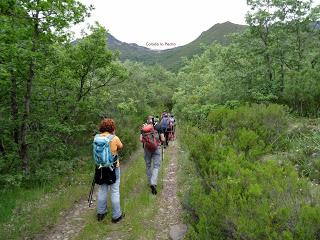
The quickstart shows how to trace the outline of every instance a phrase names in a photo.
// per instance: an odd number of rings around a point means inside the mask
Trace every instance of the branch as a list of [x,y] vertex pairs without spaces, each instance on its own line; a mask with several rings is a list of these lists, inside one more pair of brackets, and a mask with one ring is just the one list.
[[83,92],[84,82],[87,75],[89,74],[91,65],[93,61],[94,57],[92,56],[89,60],[87,67],[85,70],[85,71],[80,77],[80,84],[81,84],[80,86],[79,93],[77,101],[79,102],[84,96]]
[[97,86],[98,87],[93,87],[91,83],[89,87],[82,95],[82,97],[86,96],[88,94],[92,91],[96,90],[105,86],[109,83],[110,83],[113,78],[115,77],[113,73],[104,83]]
[[[103,87],[107,86],[116,76],[116,75],[114,72],[105,82],[95,87],[92,86],[92,82],[90,85],[90,86],[83,95],[83,97],[90,93],[92,91],[94,91]],[[124,77],[122,80],[117,82],[117,83],[114,84],[115,86],[120,84],[124,82],[125,81]]]

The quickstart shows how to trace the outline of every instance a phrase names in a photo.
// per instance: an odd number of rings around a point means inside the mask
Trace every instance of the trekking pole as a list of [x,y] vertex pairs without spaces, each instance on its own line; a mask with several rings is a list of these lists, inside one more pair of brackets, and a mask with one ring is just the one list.
[[164,150],[163,143],[161,146],[162,150],[161,148],[162,152],[161,156],[162,154],[161,158],[162,156],[162,162],[161,160],[162,164],[161,162],[162,168],[161,170],[162,174],[162,182],[163,184],[164,174],[164,169],[163,171],[164,167]]
[[95,185],[95,175],[94,175],[91,187],[88,198],[89,207],[91,207],[92,203],[92,197]]
[[164,159],[164,158],[163,154],[164,156],[164,148],[163,144],[161,145],[162,151],[162,163]]

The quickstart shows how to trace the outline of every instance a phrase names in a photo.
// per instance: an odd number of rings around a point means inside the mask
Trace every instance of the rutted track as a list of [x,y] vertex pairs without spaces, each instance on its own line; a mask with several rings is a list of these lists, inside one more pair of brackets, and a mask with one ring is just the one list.
[[175,228],[178,232],[183,231],[184,226],[181,219],[182,211],[182,206],[177,195],[178,189],[177,183],[178,163],[178,149],[179,147],[177,141],[169,143],[172,144],[165,153],[169,159],[169,163],[165,170],[165,174],[164,178],[163,189],[160,194],[159,205],[159,210],[154,220],[154,223],[157,229],[156,240],[165,239],[169,239],[169,233],[175,231]]
[[[144,219],[136,218],[137,221],[147,221],[146,223],[154,232],[152,239],[169,239],[169,233],[183,232],[186,226],[182,224],[181,216],[182,214],[182,207],[177,194],[178,190],[177,181],[177,174],[179,169],[178,160],[179,147],[177,142],[171,142],[170,147],[165,150],[165,156],[167,160],[167,163],[161,166],[166,168],[161,170],[163,173],[163,179],[158,181],[163,181],[162,188],[155,199],[157,203],[153,206],[153,210],[155,213],[151,219]],[[58,240],[65,240],[77,238],[83,239],[80,237],[88,223],[87,217],[95,215],[96,205],[96,192],[95,192],[92,205],[89,209],[86,196],[82,197],[79,201],[75,202],[73,206],[67,211],[62,213],[58,223],[43,233],[39,234],[35,239]],[[130,214],[126,220],[118,226],[112,226],[110,231],[106,232],[102,239],[110,240],[113,239],[119,239],[123,240],[128,239],[132,239],[132,235],[130,232],[133,227],[130,222],[126,222],[130,218]],[[141,148],[134,153],[126,163],[121,165],[122,171],[133,165],[135,160],[140,159],[143,153]],[[142,191],[147,191],[149,194],[149,189],[143,184],[139,184],[138,189],[128,193],[127,197],[132,198],[133,194],[137,194]],[[150,239],[143,234],[137,239]],[[126,227],[120,227],[124,223]],[[139,208],[138,211],[145,211]],[[183,238],[174,238],[178,240]],[[142,178],[146,178],[143,174]],[[92,240],[96,237],[92,236]],[[90,186],[88,184],[88,191]]]
[[[56,225],[51,228],[35,237],[35,239],[40,240],[67,240],[72,239],[79,234],[85,225],[85,220],[84,216],[90,211],[94,212],[96,208],[96,199],[97,191],[98,187],[96,185],[95,190],[93,197],[93,203],[89,209],[87,200],[87,196],[82,197],[79,201],[75,202],[73,206],[67,211],[61,213],[61,217],[59,221]],[[141,148],[132,155],[130,157],[126,162],[121,164],[121,169],[125,169],[129,162],[133,161],[139,157],[142,153]],[[88,193],[90,186],[88,184]]]

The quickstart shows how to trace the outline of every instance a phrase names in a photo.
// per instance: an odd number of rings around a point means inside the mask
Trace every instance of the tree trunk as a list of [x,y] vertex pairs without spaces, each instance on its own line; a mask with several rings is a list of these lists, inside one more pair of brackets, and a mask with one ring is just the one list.
[[30,171],[29,167],[28,148],[27,137],[29,121],[30,113],[31,96],[32,92],[32,87],[33,81],[35,77],[35,64],[36,60],[34,55],[37,51],[38,50],[37,45],[38,40],[40,31],[39,30],[39,12],[37,11],[34,16],[34,29],[32,41],[32,45],[31,54],[32,52],[31,60],[29,66],[29,74],[26,83],[26,90],[24,98],[24,112],[22,117],[21,130],[20,156],[20,157],[22,161],[22,168],[25,175],[28,175]]
[[6,153],[5,148],[3,142],[3,141],[1,138],[0,145],[0,152],[3,157],[6,157]]
[[18,112],[17,93],[17,84],[16,77],[13,72],[12,70],[11,72],[11,93],[10,91],[11,97],[11,116],[14,123],[14,126],[12,134],[14,142],[17,144],[19,144],[19,130],[17,120],[18,122]]
[[299,21],[297,21],[296,24],[296,30],[295,28],[296,34],[296,38],[297,48],[298,56],[297,71],[299,71],[300,72],[302,67],[303,55],[303,42],[301,34],[302,34],[300,28]]
[[22,160],[22,167],[24,174],[28,175],[29,173],[29,166],[28,151],[27,134],[28,126],[28,122],[30,114],[31,92],[32,94],[32,83],[35,75],[34,66],[35,68],[34,59],[32,59],[29,66],[29,75],[27,79],[26,86],[26,91],[24,99],[24,112],[22,117],[21,134],[21,135],[20,156]]
[[282,50],[281,51],[280,62],[281,60],[280,69],[281,69],[280,72],[281,77],[280,78],[280,89],[279,87],[280,95],[281,99],[283,99],[284,90],[285,78],[285,62],[284,57],[285,59],[284,54]]
[[267,70],[266,77],[267,77],[266,82],[267,80],[267,87],[269,92],[272,91],[273,81],[273,76],[272,61],[272,57],[268,51],[269,51],[269,45],[270,41],[269,36],[269,27],[270,26],[267,25],[263,26],[263,30],[260,31],[260,35],[262,42],[263,40],[264,48],[264,57]]

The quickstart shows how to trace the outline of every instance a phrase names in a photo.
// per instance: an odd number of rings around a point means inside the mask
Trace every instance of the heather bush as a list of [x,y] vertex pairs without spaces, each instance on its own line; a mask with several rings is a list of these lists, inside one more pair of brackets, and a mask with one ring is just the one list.
[[188,235],[189,239],[311,239],[317,239],[320,232],[320,219],[314,215],[320,211],[320,207],[317,201],[319,194],[313,185],[305,178],[300,178],[298,173],[290,161],[279,161],[275,158],[267,161],[259,161],[260,156],[270,152],[275,141],[286,141],[285,134],[288,116],[285,108],[275,105],[254,105],[250,106],[244,106],[234,109],[218,109],[211,112],[208,116],[207,125],[211,126],[209,134],[194,127],[185,127],[181,134],[183,142],[190,152],[190,160],[194,162],[200,177],[201,182],[195,182],[188,194],[188,205],[192,210],[193,220]]

